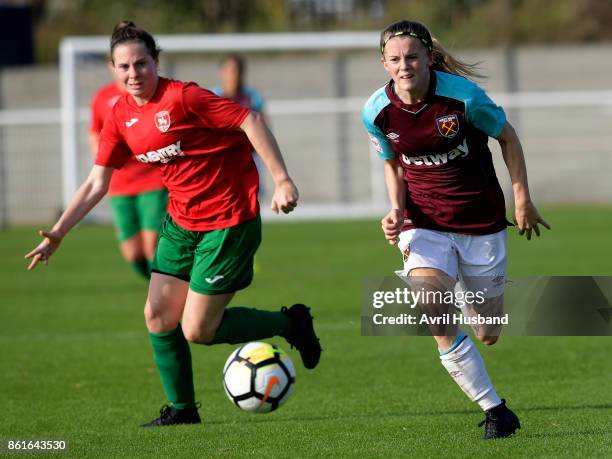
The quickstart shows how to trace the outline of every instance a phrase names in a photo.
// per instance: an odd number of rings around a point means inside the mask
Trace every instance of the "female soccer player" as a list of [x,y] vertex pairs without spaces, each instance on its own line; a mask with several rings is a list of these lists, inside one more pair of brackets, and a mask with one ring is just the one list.
[[249,286],[253,275],[253,257],[262,237],[257,198],[258,176],[250,153],[254,148],[262,158],[275,184],[271,205],[272,211],[290,213],[297,206],[298,192],[288,173],[276,141],[258,114],[200,88],[195,84],[171,80],[158,76],[158,49],[153,36],[129,22],[122,22],[115,27],[111,40],[110,54],[115,72],[128,93],[116,102],[102,129],[95,165],[63,214],[50,231],[40,233],[45,239],[25,257],[31,260],[30,271],[41,261],[46,264],[65,236],[104,196],[115,168],[121,168],[133,156],[140,162],[160,167],[169,196],[168,213],[163,223],[153,263],[149,290],[144,312],[156,363],[170,405],[162,408],[160,417],[144,425],[155,426],[200,422],[195,400],[189,341],[202,344],[237,343],[280,335],[299,350],[304,366],[310,369],[317,365],[321,351],[308,308],[300,303],[274,312],[242,307],[226,308],[236,291]]
[[[494,104],[478,86],[465,77],[476,76],[472,66],[461,63],[446,52],[423,24],[404,20],[390,25],[382,32],[380,41],[381,61],[391,80],[371,96],[363,110],[363,121],[373,146],[384,161],[384,174],[392,209],[382,220],[382,229],[388,242],[399,247],[404,259],[403,273],[413,285],[428,291],[451,292],[460,276],[469,291],[486,292],[486,300],[477,312],[495,315],[501,313],[506,271],[506,226],[504,197],[496,177],[487,141],[490,136],[498,141],[513,184],[516,223],[520,234],[530,239],[532,232],[540,236],[540,225],[551,228],[540,216],[530,198],[523,152],[515,131],[507,121],[503,110]],[[432,331],[437,342],[442,364],[472,401],[476,401],[485,412],[485,439],[512,435],[520,425],[518,418],[497,395],[490,381],[479,353],[469,337],[455,327]],[[499,330],[475,329],[478,339],[492,345],[498,340]],[[425,312],[434,315],[443,311],[443,304],[422,304]]]
[[[161,171],[153,165],[140,163],[131,157],[124,166],[113,175],[108,191],[114,224],[122,255],[125,260],[130,263],[136,272],[146,278],[150,278],[150,264],[154,255],[160,226],[165,213],[167,202],[167,192],[162,183]],[[94,160],[97,154],[100,134],[106,117],[116,102],[125,92],[121,81],[115,81],[100,88],[91,100],[91,119],[89,131],[90,150]]]

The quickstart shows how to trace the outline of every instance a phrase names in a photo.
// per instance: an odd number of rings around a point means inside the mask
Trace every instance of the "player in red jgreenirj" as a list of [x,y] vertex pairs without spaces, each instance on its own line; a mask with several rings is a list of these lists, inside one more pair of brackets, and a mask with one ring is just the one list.
[[200,422],[195,399],[189,341],[200,344],[239,343],[281,336],[298,349],[305,367],[311,369],[318,364],[321,350],[308,307],[300,303],[276,312],[244,307],[226,308],[236,291],[249,286],[253,275],[253,258],[261,240],[261,225],[257,198],[258,176],[251,154],[253,148],[260,155],[275,185],[271,205],[272,211],[290,213],[297,205],[298,191],[289,175],[275,139],[259,115],[227,99],[221,98],[195,84],[158,77],[158,49],[152,35],[125,20],[116,26],[112,35],[110,52],[113,68],[128,93],[117,101],[101,132],[97,158],[89,176],[81,186],[60,218],[50,231],[40,233],[45,239],[25,257],[31,259],[30,270],[40,262],[47,263],[66,235],[105,195],[114,171],[121,168],[134,156],[139,162],[160,168],[164,184],[169,192],[168,213],[163,223],[152,267],[150,285],[144,312],[156,363],[169,404],[163,407],[159,417],[143,426],[160,426]]
[[[120,244],[120,249],[124,259],[130,263],[135,271],[146,278],[150,278],[150,264],[154,255],[160,226],[166,210],[167,200],[167,191],[163,185],[160,169],[151,165],[141,163],[131,157],[122,168],[114,173],[109,186],[110,205],[112,212],[113,221]],[[99,137],[105,119],[118,99],[126,93],[120,81],[115,81],[100,88],[93,97],[90,106],[91,115],[89,133],[90,152],[95,160],[98,151]]]

